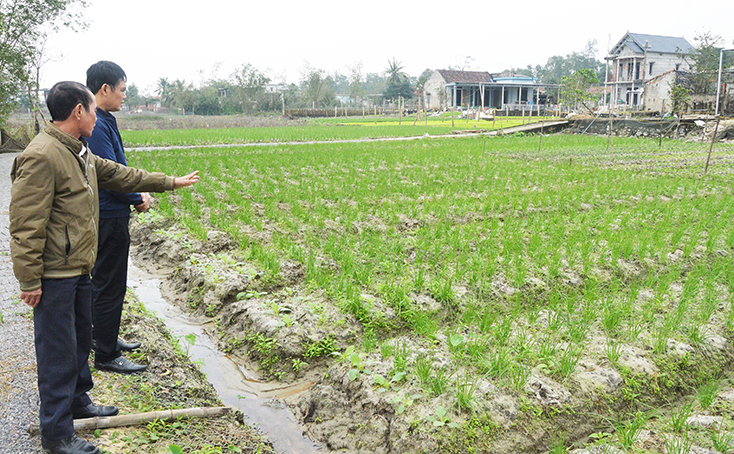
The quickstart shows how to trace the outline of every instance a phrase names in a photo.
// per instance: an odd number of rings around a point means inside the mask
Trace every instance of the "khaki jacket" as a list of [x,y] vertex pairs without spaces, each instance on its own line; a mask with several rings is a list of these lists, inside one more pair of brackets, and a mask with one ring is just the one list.
[[153,173],[131,168],[98,157],[88,151],[85,141],[76,139],[51,124],[47,124],[45,131],[41,132],[15,160],[11,172],[12,182],[10,212],[11,255],[15,274],[23,291],[31,291],[41,287],[41,278],[70,278],[90,273],[95,262],[97,250],[99,206],[98,187],[121,192],[161,192],[174,189],[174,179],[161,173]]

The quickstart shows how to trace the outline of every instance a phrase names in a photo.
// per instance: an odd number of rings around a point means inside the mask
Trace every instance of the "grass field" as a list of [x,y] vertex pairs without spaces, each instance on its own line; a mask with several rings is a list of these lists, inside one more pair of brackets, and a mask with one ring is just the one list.
[[[708,383],[720,383],[729,376],[724,366],[695,368],[714,357],[716,339],[729,339],[734,328],[734,211],[731,168],[734,151],[730,145],[717,145],[707,176],[703,174],[707,145],[653,140],[615,138],[612,148],[603,137],[558,135],[547,137],[518,137],[431,139],[396,142],[209,148],[128,153],[131,165],[178,175],[200,169],[202,179],[193,189],[159,196],[158,213],[177,220],[193,237],[204,240],[211,229],[227,232],[273,285],[280,283],[283,263],[296,264],[304,270],[301,286],[322,291],[338,310],[355,318],[362,326],[360,341],[343,360],[359,372],[360,358],[370,355],[392,360],[393,367],[371,385],[390,389],[390,380],[410,382],[428,406],[447,401],[454,412],[441,420],[469,418],[483,407],[483,398],[476,391],[483,380],[520,396],[532,374],[546,376],[570,388],[582,362],[610,365],[621,372],[625,382],[621,396],[632,416],[620,424],[633,424],[636,408],[632,379],[639,380],[620,359],[630,348],[648,353],[653,363],[669,362],[676,344],[690,345],[689,363],[697,372],[682,366],[668,383],[648,377],[643,387],[654,400],[655,392],[689,396]],[[324,126],[256,131],[168,132],[142,136],[124,133],[127,144],[180,144],[339,139],[394,135],[438,134],[446,125],[428,126]],[[421,343],[423,354],[402,357],[400,340],[409,337]],[[444,354],[446,360],[438,371],[426,358]]]

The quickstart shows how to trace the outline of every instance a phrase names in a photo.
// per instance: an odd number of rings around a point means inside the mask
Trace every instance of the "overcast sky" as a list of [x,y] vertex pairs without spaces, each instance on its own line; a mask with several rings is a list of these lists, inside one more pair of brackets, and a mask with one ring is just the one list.
[[[576,0],[536,1],[438,1],[374,0],[358,1],[312,0],[254,1],[216,0],[199,1],[141,0],[87,0],[89,6],[83,10],[88,26],[86,31],[75,33],[65,31],[50,38],[46,54],[52,59],[42,67],[42,86],[49,87],[59,80],[85,81],[86,68],[98,60],[111,60],[121,65],[128,75],[128,83],[135,83],[144,93],[153,94],[158,78],[184,79],[197,85],[212,77],[226,78],[242,65],[248,62],[277,82],[297,83],[306,64],[329,73],[349,74],[349,68],[361,63],[363,74],[383,72],[392,58],[402,63],[407,74],[417,77],[425,69],[444,69],[450,66],[493,72],[545,64],[549,57],[583,51],[589,40],[596,39],[599,59],[627,32],[683,37],[693,44],[696,35],[706,32],[723,37],[722,46],[734,48],[733,5],[731,0],[719,0],[695,2],[678,0],[651,1],[580,2]],[[472,58],[470,67],[466,67],[467,56]]]

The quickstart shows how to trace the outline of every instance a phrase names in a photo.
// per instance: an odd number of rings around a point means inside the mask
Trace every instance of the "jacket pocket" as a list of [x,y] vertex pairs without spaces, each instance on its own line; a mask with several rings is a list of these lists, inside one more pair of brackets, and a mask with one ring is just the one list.
[[71,251],[71,244],[69,237],[68,225],[66,223],[59,224],[47,229],[47,235],[43,255],[44,270],[57,270],[67,264],[70,251]]
[[64,263],[68,265],[69,261],[69,257],[71,250],[71,241],[69,233],[69,229],[68,225],[65,225],[64,231],[65,239],[65,248]]

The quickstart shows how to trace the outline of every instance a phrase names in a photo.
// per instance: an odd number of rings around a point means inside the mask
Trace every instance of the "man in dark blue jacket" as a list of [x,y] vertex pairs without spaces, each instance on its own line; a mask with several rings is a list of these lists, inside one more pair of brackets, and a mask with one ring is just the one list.
[[[121,373],[130,373],[145,370],[147,366],[134,363],[122,356],[121,350],[132,350],[140,347],[140,343],[128,343],[118,338],[121,317],[127,282],[127,271],[130,240],[128,224],[132,205],[139,212],[147,211],[150,201],[149,193],[122,193],[99,189],[100,214],[99,218],[99,243],[96,263],[92,272],[92,316],[95,347],[95,368]],[[95,95],[97,106],[97,120],[92,135],[87,140],[90,150],[97,156],[127,165],[122,142],[115,118],[110,112],[120,111],[127,92],[126,75],[119,65],[108,61],[100,61],[87,69],[87,86]]]

